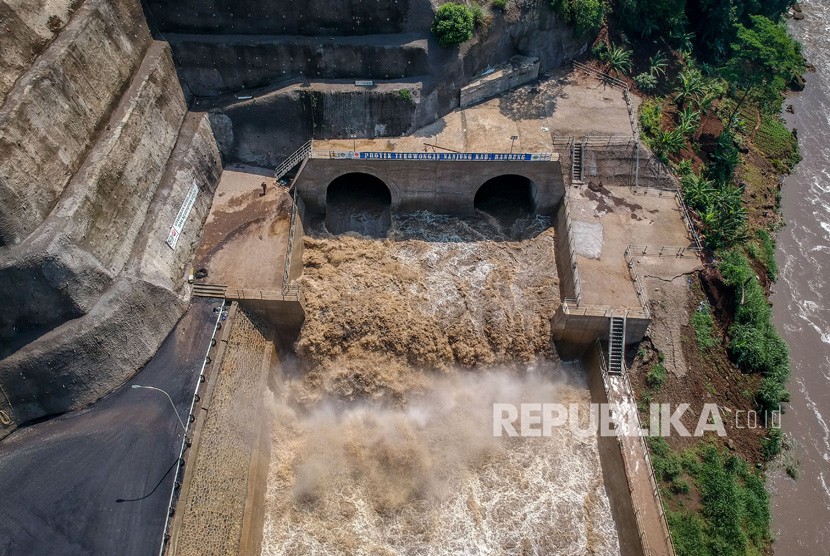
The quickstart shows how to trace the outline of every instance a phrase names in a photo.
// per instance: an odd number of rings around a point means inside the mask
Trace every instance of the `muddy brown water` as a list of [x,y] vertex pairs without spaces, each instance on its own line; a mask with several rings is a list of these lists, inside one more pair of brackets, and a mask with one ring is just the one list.
[[782,209],[787,225],[779,234],[777,258],[781,275],[772,295],[774,322],[790,346],[792,375],[789,387],[793,398],[782,419],[784,431],[792,438],[794,446],[792,453],[800,462],[799,478],[793,482],[780,468],[769,474],[768,485],[772,493],[773,529],[777,537],[773,547],[776,555],[830,555],[830,309],[830,283],[824,273],[830,268],[830,143],[827,139],[830,133],[830,5],[826,0],[809,0],[803,4],[804,21],[791,21],[790,28],[793,35],[803,42],[806,60],[815,66],[816,72],[807,75],[807,86],[803,93],[788,99],[796,113],[786,115],[789,124],[797,130],[803,160],[783,184]]

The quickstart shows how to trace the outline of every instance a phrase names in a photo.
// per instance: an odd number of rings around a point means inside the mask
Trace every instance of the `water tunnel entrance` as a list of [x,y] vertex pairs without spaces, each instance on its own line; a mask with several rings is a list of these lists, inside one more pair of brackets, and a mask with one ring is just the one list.
[[369,237],[385,237],[391,225],[391,192],[383,181],[376,177],[365,173],[349,173],[341,176],[332,181],[328,187],[326,199],[326,228],[333,234],[340,234],[348,232],[356,232]]
[[485,182],[478,190],[474,199],[474,206],[476,210],[486,213],[494,217],[504,224],[509,224],[520,218],[529,216],[534,213],[536,206],[535,199],[536,185],[529,179],[522,176],[509,174],[495,177]]

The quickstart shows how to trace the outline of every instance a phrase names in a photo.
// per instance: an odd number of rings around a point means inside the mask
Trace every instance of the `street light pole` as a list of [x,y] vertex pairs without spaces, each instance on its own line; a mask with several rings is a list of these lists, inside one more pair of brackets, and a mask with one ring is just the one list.
[[173,401],[169,394],[165,390],[156,387],[134,384],[130,387],[134,389],[138,388],[143,389],[154,390],[162,393],[166,396],[169,401],[178,420],[184,432],[186,433],[187,429],[184,423],[181,419]]
[[514,153],[513,152],[515,140],[519,139],[517,135],[513,135],[512,137],[511,135],[511,147],[510,154]]

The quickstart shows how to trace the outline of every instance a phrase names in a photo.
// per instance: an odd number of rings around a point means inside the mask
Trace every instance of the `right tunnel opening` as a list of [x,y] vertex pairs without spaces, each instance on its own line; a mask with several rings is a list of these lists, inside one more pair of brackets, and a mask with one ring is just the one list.
[[491,178],[479,187],[474,199],[474,208],[496,218],[504,224],[510,224],[518,219],[532,215],[536,208],[536,186],[530,179],[523,176],[512,174],[506,174]]

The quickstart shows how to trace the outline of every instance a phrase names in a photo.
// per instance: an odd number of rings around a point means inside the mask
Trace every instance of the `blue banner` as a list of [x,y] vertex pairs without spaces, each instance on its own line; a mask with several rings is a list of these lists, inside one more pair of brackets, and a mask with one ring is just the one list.
[[432,153],[426,152],[422,153],[388,152],[351,152],[353,158],[365,160],[411,160],[434,161],[548,161],[552,159],[550,153],[517,153],[513,154],[503,153]]

